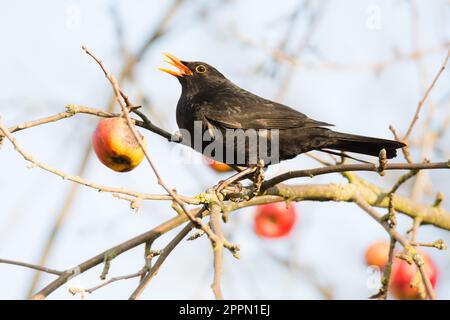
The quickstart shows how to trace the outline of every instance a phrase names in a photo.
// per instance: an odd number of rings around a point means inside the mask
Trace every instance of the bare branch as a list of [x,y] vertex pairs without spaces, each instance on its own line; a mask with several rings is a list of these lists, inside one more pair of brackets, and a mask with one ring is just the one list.
[[57,275],[61,276],[60,275],[64,274],[64,271],[60,271],[53,269],[48,268],[37,265],[27,263],[18,261],[4,259],[0,259],[0,264],[7,264],[20,266],[36,270],[44,272],[51,274]]
[[[117,256],[146,242],[154,240],[169,231],[186,222],[185,216],[177,216],[150,230],[111,248],[79,264],[75,268],[79,270],[79,274],[83,273],[100,264],[103,263],[105,256],[109,256],[113,254]],[[50,294],[56,290],[69,280],[72,277],[77,275],[64,274],[49,284],[33,296],[32,299],[38,299],[36,300],[45,299]]]
[[[329,166],[311,169],[289,171],[274,177],[264,182],[261,187],[261,190],[266,190],[275,185],[290,179],[304,177],[312,177],[325,174],[334,173],[354,171],[369,171],[378,172],[378,167],[374,164],[343,164],[339,165]],[[448,162],[426,163],[411,163],[413,164],[405,163],[389,163],[385,165],[384,170],[411,170],[434,169],[450,169],[450,159]]]
[[169,243],[162,251],[160,255],[152,268],[142,280],[139,285],[128,299],[133,300],[139,299],[142,294],[147,286],[148,286],[150,282],[157,273],[165,260],[176,246],[180,243],[185,236],[187,236],[191,229],[194,228],[194,224],[192,222],[185,226],[182,230],[176,237],[172,239]]
[[[251,200],[238,203],[231,203],[224,206],[224,210],[231,212],[240,208],[283,201],[287,199],[290,201],[336,201],[353,202],[354,195],[357,194],[364,198],[364,200],[372,206],[383,208],[389,208],[390,203],[389,198],[389,194],[378,187],[363,180],[362,182],[358,182],[346,184],[289,185],[281,184],[275,186],[267,190],[264,195],[252,198]],[[441,207],[436,207],[419,203],[412,200],[407,197],[396,195],[392,208],[413,218],[420,217],[423,223],[431,224],[435,226],[446,230],[450,230],[450,212],[446,211]]]
[[[84,289],[83,292],[90,293],[90,294],[97,290],[102,288],[110,284],[118,281],[130,279],[142,276],[143,270],[141,270],[137,272],[132,274],[121,276],[113,277],[106,281],[96,286],[89,289]],[[77,291],[71,291],[71,289],[69,289],[70,294],[71,293],[76,295]]]
[[413,118],[403,138],[404,141],[408,140],[409,136],[410,135],[413,128],[419,117],[419,114],[425,101],[427,100],[429,94],[435,85],[437,81],[445,69],[449,59],[450,55],[450,51],[449,49],[443,63],[434,78],[430,85],[425,92],[424,96],[422,98],[419,102],[417,107]]

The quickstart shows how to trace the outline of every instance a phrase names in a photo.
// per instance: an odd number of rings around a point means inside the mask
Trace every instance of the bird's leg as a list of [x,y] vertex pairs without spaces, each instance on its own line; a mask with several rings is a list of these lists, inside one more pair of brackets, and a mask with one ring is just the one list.
[[[221,193],[226,188],[232,184],[244,179],[250,174],[254,172],[256,168],[254,167],[249,167],[233,175],[227,179],[223,181],[221,181],[212,189],[215,191],[217,198],[221,201],[223,200],[224,196],[225,195]],[[226,211],[222,211],[222,220],[226,223],[228,220],[228,214]]]
[[264,168],[265,168],[263,160],[259,160],[255,168],[255,172],[253,178],[254,187],[253,194],[256,195],[260,192],[260,190],[262,183],[264,180]]
[[222,181],[217,185],[213,188],[216,192],[216,193],[220,193],[223,189],[232,184],[241,180],[245,179],[248,175],[253,173],[256,171],[257,167],[253,166],[254,167],[249,167],[233,175],[225,180]]

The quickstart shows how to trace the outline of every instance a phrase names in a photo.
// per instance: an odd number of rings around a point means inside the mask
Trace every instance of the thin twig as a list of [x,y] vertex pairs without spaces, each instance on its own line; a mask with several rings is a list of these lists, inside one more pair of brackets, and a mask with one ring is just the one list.
[[409,146],[406,142],[401,139],[396,130],[394,127],[395,126],[390,125],[389,128],[390,130],[393,134],[396,140],[396,141],[400,142],[405,143],[405,146],[401,148],[402,150],[403,155],[405,159],[408,163],[413,163],[413,161],[410,153]]
[[411,243],[415,243],[417,238],[417,233],[420,226],[422,222],[420,218],[415,218],[413,221],[413,225],[411,229],[410,241]]
[[131,300],[135,300],[139,299],[142,294],[147,286],[148,286],[150,282],[157,273],[165,260],[176,246],[182,241],[184,237],[188,235],[192,228],[194,228],[194,224],[191,222],[181,230],[182,231],[176,235],[162,251],[160,255],[152,268],[142,280],[134,291],[129,298]]
[[[82,105],[68,104],[66,107],[66,111],[54,115],[39,119],[22,123],[18,125],[9,128],[9,131],[12,133],[49,123],[72,117],[77,114],[89,114],[104,118],[118,117],[122,114],[105,111],[99,109],[83,106]],[[172,134],[161,128],[155,125],[141,112],[134,109],[133,112],[139,116],[143,120],[132,119],[133,124],[155,133],[168,140],[176,143],[180,142],[180,138],[176,134]],[[4,137],[1,133],[0,137]]]
[[390,237],[390,244],[388,257],[388,261],[385,267],[381,281],[382,286],[380,289],[378,293],[371,297],[372,298],[382,300],[386,300],[388,294],[392,268],[394,259],[395,257],[394,252],[396,241],[394,237]]
[[402,185],[417,174],[420,171],[416,169],[417,170],[412,170],[399,177],[399,178],[395,184],[392,188],[388,193],[390,194],[394,194],[401,186]]
[[450,51],[449,49],[442,65],[432,81],[430,85],[425,92],[423,97],[422,98],[419,102],[417,107],[413,118],[402,140],[406,141],[411,133],[413,128],[419,117],[420,112],[424,103],[428,97],[429,94],[435,85],[437,81],[445,69],[449,59],[450,55]]
[[11,260],[4,259],[0,259],[0,264],[7,264],[20,266],[40,271],[51,274],[57,275],[59,276],[65,273],[64,271],[60,271],[53,269],[23,262]]
[[93,292],[105,286],[118,281],[125,280],[133,278],[139,277],[143,274],[143,270],[141,270],[137,272],[132,274],[121,276],[114,277],[96,286],[89,289],[85,289],[84,291],[91,294]]
[[221,241],[224,237],[221,226],[220,207],[214,206],[211,210],[210,221],[211,227],[215,234],[219,237],[219,241],[213,242],[214,266],[214,279],[211,287],[216,299],[223,300],[223,295],[221,287],[221,279],[223,271],[223,250],[224,248],[223,241]]

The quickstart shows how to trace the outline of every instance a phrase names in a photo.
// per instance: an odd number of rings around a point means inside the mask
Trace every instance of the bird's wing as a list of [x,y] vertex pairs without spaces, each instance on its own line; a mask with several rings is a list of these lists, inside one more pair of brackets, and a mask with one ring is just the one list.
[[236,129],[278,129],[301,128],[329,126],[334,125],[314,120],[299,112],[287,106],[264,99],[241,89],[239,93],[228,94],[224,97],[217,96],[217,103],[205,103],[201,111],[204,118],[215,126]]

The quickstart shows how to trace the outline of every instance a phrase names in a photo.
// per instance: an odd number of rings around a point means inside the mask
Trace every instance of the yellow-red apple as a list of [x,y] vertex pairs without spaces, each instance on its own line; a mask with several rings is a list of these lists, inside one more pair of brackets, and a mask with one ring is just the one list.
[[[130,171],[140,164],[144,156],[144,153],[124,118],[120,117],[102,119],[98,124],[92,136],[92,144],[96,154],[100,161],[109,168],[115,171],[122,172]],[[146,139],[141,135],[144,145],[146,145]]]

